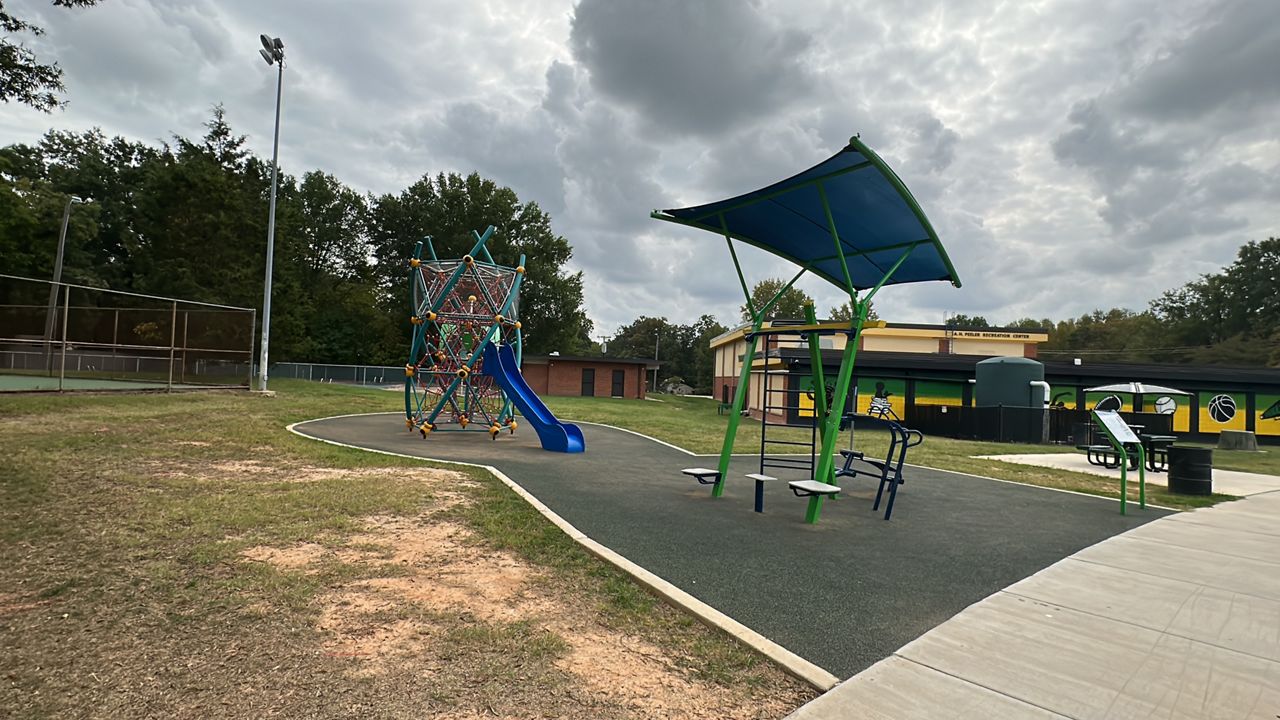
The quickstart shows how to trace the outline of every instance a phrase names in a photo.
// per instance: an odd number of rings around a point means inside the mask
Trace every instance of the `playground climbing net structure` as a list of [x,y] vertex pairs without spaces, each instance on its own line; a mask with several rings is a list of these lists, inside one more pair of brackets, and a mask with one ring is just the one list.
[[413,303],[411,348],[405,370],[405,407],[407,427],[427,437],[432,431],[481,429],[495,438],[504,428],[513,434],[517,427],[512,404],[492,374],[484,372],[485,347],[494,342],[512,346],[518,364],[522,349],[522,328],[519,318],[519,289],[525,273],[523,254],[515,268],[496,263],[486,246],[495,229],[491,226],[482,234],[472,232],[476,241],[470,253],[459,259],[437,259],[430,237],[424,239],[429,258],[423,258],[424,242],[418,242],[409,263]]

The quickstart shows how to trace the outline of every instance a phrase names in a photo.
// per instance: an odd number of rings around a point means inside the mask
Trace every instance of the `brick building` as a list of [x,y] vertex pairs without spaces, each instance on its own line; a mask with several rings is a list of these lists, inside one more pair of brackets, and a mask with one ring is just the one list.
[[655,360],[551,355],[524,355],[521,370],[526,381],[535,393],[544,396],[586,396],[643,399],[646,395],[646,375],[661,365]]

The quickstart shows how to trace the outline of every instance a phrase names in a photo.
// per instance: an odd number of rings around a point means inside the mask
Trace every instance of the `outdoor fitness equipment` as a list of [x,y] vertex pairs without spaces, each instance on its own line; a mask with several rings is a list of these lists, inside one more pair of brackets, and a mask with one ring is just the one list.
[[[718,465],[694,476],[712,486],[713,497],[721,496],[760,338],[796,328],[763,327],[768,312],[804,273],[809,272],[847,291],[853,318],[841,328],[816,328],[807,335],[814,388],[826,387],[818,334],[834,331],[847,335],[833,395],[836,407],[829,407],[824,392],[814,393],[814,418],[820,443],[814,454],[813,478],[801,482],[809,500],[806,522],[817,522],[824,499],[837,493],[833,455],[844,402],[849,393],[859,337],[865,326],[872,298],[884,285],[945,280],[959,288],[960,280],[928,219],[905,185],[882,160],[855,136],[833,157],[793,177],[740,196],[700,206],[654,211],[651,217],[724,235],[751,315],[751,327],[746,333],[747,345]],[[734,238],[797,264],[800,271],[760,308],[754,304],[734,248]],[[811,309],[805,322],[815,323]]]
[[[514,413],[517,408],[535,429],[545,450],[580,453],[585,447],[579,428],[559,422],[526,383],[518,370],[522,351],[522,325],[519,319],[519,289],[525,273],[523,253],[514,268],[497,264],[486,246],[496,229],[490,225],[483,234],[473,232],[475,243],[470,252],[460,259],[439,260],[430,237],[417,244],[409,262],[413,304],[411,348],[405,370],[405,404],[406,426],[427,438],[432,432],[470,429],[488,432],[494,440],[504,428],[513,434],[518,426]],[[425,244],[430,259],[421,257]]]

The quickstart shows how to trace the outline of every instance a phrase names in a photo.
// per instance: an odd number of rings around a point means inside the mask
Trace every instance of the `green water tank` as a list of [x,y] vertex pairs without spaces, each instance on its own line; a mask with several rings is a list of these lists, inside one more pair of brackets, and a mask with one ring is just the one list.
[[1043,386],[1031,385],[1033,381],[1044,382],[1044,365],[1039,362],[1025,357],[994,357],[976,363],[974,396],[976,407],[991,407],[996,406],[1041,408],[1045,400]]

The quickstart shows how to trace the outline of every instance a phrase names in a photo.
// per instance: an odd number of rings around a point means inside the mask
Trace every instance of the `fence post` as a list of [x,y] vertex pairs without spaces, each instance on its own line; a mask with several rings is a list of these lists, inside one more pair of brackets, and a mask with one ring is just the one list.
[[67,335],[69,307],[70,286],[65,286],[64,298],[60,363],[58,388],[60,392],[64,389],[66,359]]
[[188,337],[189,310],[184,310],[183,317],[184,317],[183,332],[183,346],[182,361],[180,377],[180,383],[185,383],[185,372],[187,355]]
[[253,386],[253,380],[255,376],[253,362],[255,337],[257,324],[256,317],[256,307],[251,311],[250,329],[248,334],[249,338],[248,357],[249,357],[248,366],[249,375],[247,384],[247,388],[252,392]]
[[176,301],[172,302],[171,323],[171,333],[168,380],[167,391],[172,392],[173,376],[173,365],[175,357],[176,341],[176,326],[177,308]]

